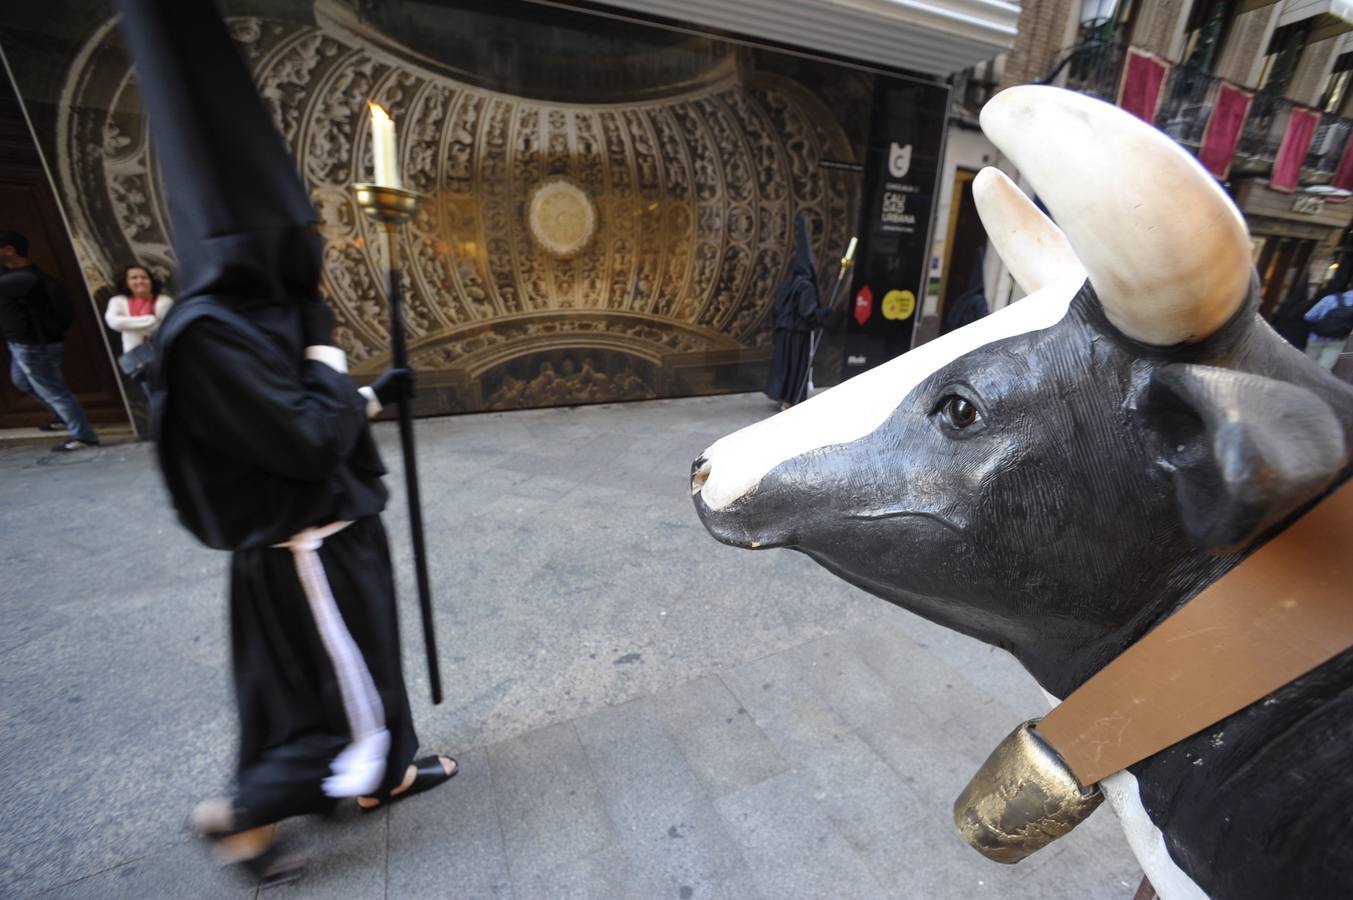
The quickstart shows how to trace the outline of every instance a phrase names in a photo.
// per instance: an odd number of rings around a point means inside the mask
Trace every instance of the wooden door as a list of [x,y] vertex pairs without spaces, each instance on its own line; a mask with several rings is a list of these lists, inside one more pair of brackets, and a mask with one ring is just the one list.
[[1316,242],[1312,240],[1299,240],[1295,248],[1287,269],[1282,278],[1275,303],[1264,312],[1265,318],[1271,318],[1280,304],[1290,296],[1300,283],[1309,281],[1309,266]]
[[1276,309],[1289,295],[1296,284],[1296,279],[1308,277],[1306,271],[1315,241],[1296,238],[1270,239],[1269,244],[1278,247],[1265,261],[1265,265],[1259,269],[1261,280],[1261,300],[1260,315],[1267,319],[1271,318]]
[[956,170],[953,188],[945,253],[946,257],[941,290],[941,301],[938,311],[941,323],[940,334],[944,333],[945,311],[951,302],[967,290],[987,242],[987,237],[976,208],[972,187],[977,171],[961,168]]
[[[64,378],[94,424],[127,423],[127,414],[103,332],[104,326],[89,297],[62,218],[22,112],[7,77],[0,73],[0,228],[19,231],[30,240],[29,258],[64,285],[75,313],[75,323],[65,337]],[[7,347],[0,340],[0,428],[35,426],[50,420],[50,415],[35,398],[14,388],[9,378],[10,359]]]

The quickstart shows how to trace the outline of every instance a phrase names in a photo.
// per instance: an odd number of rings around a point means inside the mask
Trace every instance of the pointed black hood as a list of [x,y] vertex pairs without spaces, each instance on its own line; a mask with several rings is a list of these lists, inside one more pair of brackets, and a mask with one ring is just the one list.
[[[314,230],[318,218],[296,170],[296,164],[213,4],[178,0],[119,0],[122,31],[132,58],[163,181],[177,262],[177,310],[191,304],[195,298],[209,298],[241,313],[285,345],[300,343],[295,305],[316,298],[322,263],[322,242]],[[300,347],[285,346],[288,355]]]
[[809,230],[807,214],[801,211],[796,218],[794,254],[791,273],[795,278],[807,278],[816,284],[817,276],[812,250],[811,237]]
[[807,214],[801,211],[796,218],[793,255],[790,262],[790,272],[775,288],[773,295],[772,315],[774,327],[786,327],[794,317],[794,298],[801,289],[816,287],[816,273]]

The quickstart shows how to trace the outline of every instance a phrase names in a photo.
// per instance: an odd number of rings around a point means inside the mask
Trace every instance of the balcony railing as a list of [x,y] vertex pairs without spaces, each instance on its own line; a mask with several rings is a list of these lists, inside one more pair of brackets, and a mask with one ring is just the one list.
[[[1266,91],[1257,91],[1236,148],[1236,161],[1241,170],[1264,171],[1277,156],[1293,111],[1303,107],[1287,99]],[[1307,181],[1314,183],[1327,182],[1337,169],[1353,131],[1353,120],[1323,113],[1311,141],[1303,167]]]
[[1065,71],[1066,77],[1065,86],[1070,89],[1093,96],[1111,103],[1116,102],[1118,80],[1125,60],[1126,48],[1122,43],[1095,42],[1081,44],[1064,52],[1059,62],[1040,83],[1051,84]]
[[1291,111],[1296,104],[1277,95],[1264,91],[1257,91],[1254,97],[1236,148],[1237,157],[1246,160],[1269,162],[1276,158]]
[[1195,150],[1201,145],[1207,123],[1211,115],[1220,81],[1203,72],[1188,67],[1178,66],[1172,69],[1162,89],[1156,117],[1156,126],[1179,142]]
[[1317,128],[1304,166],[1318,173],[1328,173],[1332,176],[1337,169],[1353,132],[1353,120],[1325,115]]
[[[1195,152],[1200,146],[1222,80],[1196,68],[1175,65],[1163,85],[1155,121],[1156,126]],[[1090,42],[1066,50],[1042,83],[1054,83],[1065,74],[1065,87],[1115,103],[1127,50],[1121,43]],[[1236,171],[1265,171],[1276,158],[1293,109],[1299,105],[1275,93],[1256,91],[1235,151]],[[1312,182],[1328,181],[1337,168],[1353,132],[1353,120],[1323,114],[1304,164],[1304,180]]]

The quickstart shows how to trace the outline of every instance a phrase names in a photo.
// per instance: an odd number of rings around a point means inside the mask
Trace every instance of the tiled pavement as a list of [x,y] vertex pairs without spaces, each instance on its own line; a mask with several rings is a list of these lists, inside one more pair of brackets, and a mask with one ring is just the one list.
[[[420,421],[418,427],[447,703],[428,705],[407,555],[407,531],[398,499],[386,515],[401,576],[407,671],[423,745],[457,754],[463,772],[446,787],[379,812],[292,823],[287,830],[313,857],[303,881],[266,892],[268,898],[839,898],[1130,898],[1141,876],[1111,814],[1104,810],[1059,843],[1014,868],[988,863],[962,845],[949,820],[952,800],[995,743],[1018,722],[1045,709],[1035,684],[1008,656],[865,596],[790,551],[753,553],[722,547],[703,533],[684,485],[690,460],[714,438],[771,411],[759,396],[737,396]],[[110,897],[251,897],[257,888],[213,869],[183,827],[190,803],[225,786],[233,745],[223,614],[224,556],[196,547],[168,513],[147,446],[132,444],[55,462],[39,447],[0,451],[0,534],[5,534],[0,607],[0,896]],[[391,469],[399,469],[394,431],[379,427]]]

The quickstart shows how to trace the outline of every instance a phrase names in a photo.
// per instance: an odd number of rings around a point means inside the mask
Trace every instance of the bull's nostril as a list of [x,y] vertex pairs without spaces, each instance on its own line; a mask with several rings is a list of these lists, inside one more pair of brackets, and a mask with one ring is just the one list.
[[702,457],[695,461],[692,468],[691,485],[691,492],[693,496],[698,495],[709,477],[711,470],[711,464],[706,458]]

